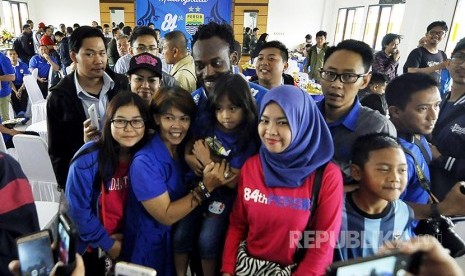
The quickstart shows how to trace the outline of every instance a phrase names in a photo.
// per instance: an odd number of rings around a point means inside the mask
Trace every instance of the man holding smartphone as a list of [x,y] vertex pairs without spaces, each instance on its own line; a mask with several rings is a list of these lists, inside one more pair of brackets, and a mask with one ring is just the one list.
[[107,68],[107,57],[103,33],[99,30],[86,25],[76,29],[71,36],[69,42],[71,59],[76,63],[76,70],[61,80],[57,85],[50,89],[51,94],[47,102],[48,143],[50,155],[59,187],[64,190],[68,173],[70,160],[76,152],[84,143],[84,135],[83,124],[89,117],[87,110],[93,103],[97,108],[99,117],[103,119],[107,104],[118,91],[127,87],[128,83],[126,76],[115,73]]

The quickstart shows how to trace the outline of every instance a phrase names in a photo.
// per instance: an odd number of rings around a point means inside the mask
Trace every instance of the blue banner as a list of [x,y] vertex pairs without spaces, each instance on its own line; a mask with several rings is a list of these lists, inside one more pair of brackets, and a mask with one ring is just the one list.
[[161,30],[162,37],[168,32],[175,30],[179,30],[185,33],[186,37],[190,40],[197,30],[200,25],[213,21],[219,23],[224,23],[231,24],[232,4],[232,0],[136,0],[136,19],[137,25],[143,25],[147,26],[150,23],[154,23],[155,27]]

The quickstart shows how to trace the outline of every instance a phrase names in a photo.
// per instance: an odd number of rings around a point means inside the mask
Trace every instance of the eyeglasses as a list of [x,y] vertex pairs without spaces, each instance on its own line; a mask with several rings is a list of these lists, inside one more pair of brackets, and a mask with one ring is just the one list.
[[115,128],[119,128],[122,129],[127,127],[128,123],[135,129],[139,129],[144,127],[145,125],[145,121],[141,119],[128,120],[122,119],[114,119],[110,121],[113,123],[113,124]]
[[435,36],[436,35],[441,37],[445,35],[446,32],[444,31],[431,31],[427,32],[432,36]]
[[149,52],[158,50],[158,47],[153,45],[148,46],[142,45],[135,47],[131,47],[135,50],[141,53],[144,52]]
[[337,74],[337,73],[321,69],[319,70],[321,78],[327,81],[333,82],[337,79],[339,78],[342,83],[354,83],[360,78],[368,75],[370,73],[360,74],[347,73]]
[[460,64],[465,62],[465,54],[457,54],[459,55],[455,55],[451,57],[451,60],[453,63]]

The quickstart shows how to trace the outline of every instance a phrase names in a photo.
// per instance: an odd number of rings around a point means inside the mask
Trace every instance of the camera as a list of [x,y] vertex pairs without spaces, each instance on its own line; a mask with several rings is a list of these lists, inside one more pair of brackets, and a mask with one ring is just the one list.
[[456,233],[454,229],[454,224],[449,217],[442,216],[438,216],[440,217],[420,220],[418,224],[414,230],[415,234],[420,235],[427,234],[436,237],[441,243],[444,247],[450,250],[450,255],[455,258],[461,256],[465,254],[465,243],[461,237]]

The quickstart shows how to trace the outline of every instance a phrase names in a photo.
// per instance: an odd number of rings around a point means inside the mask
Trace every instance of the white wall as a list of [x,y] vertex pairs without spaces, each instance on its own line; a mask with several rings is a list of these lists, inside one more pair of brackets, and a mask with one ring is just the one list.
[[47,25],[53,25],[57,28],[60,23],[64,23],[67,26],[71,26],[75,23],[79,23],[81,25],[90,25],[93,20],[100,22],[100,9],[98,0],[21,0],[24,2],[28,2],[29,14],[34,23],[34,29],[36,29],[39,22],[43,22]]
[[310,33],[313,37],[313,41],[315,44],[315,34],[321,29],[324,12],[325,2],[330,2],[332,1],[318,0],[269,0],[268,13],[267,32],[269,35],[268,41],[273,40],[278,40],[282,42],[291,50],[301,43],[305,42],[305,35]]
[[[328,34],[327,41],[332,42],[334,37],[337,19],[337,12],[341,8],[365,6],[365,15],[368,11],[368,5],[378,5],[379,0],[274,0],[270,0],[267,31],[270,35],[269,40],[276,39],[282,41],[291,49],[304,41],[304,36],[309,32],[314,38],[316,32],[320,30],[325,30]],[[405,9],[400,34],[404,36],[400,46],[401,56],[400,64],[403,64],[409,52],[416,46],[418,41],[426,32],[426,28],[429,23],[438,20],[444,20],[449,26],[452,22],[456,0],[406,0]],[[439,46],[441,49],[445,49],[447,39],[446,36]]]

